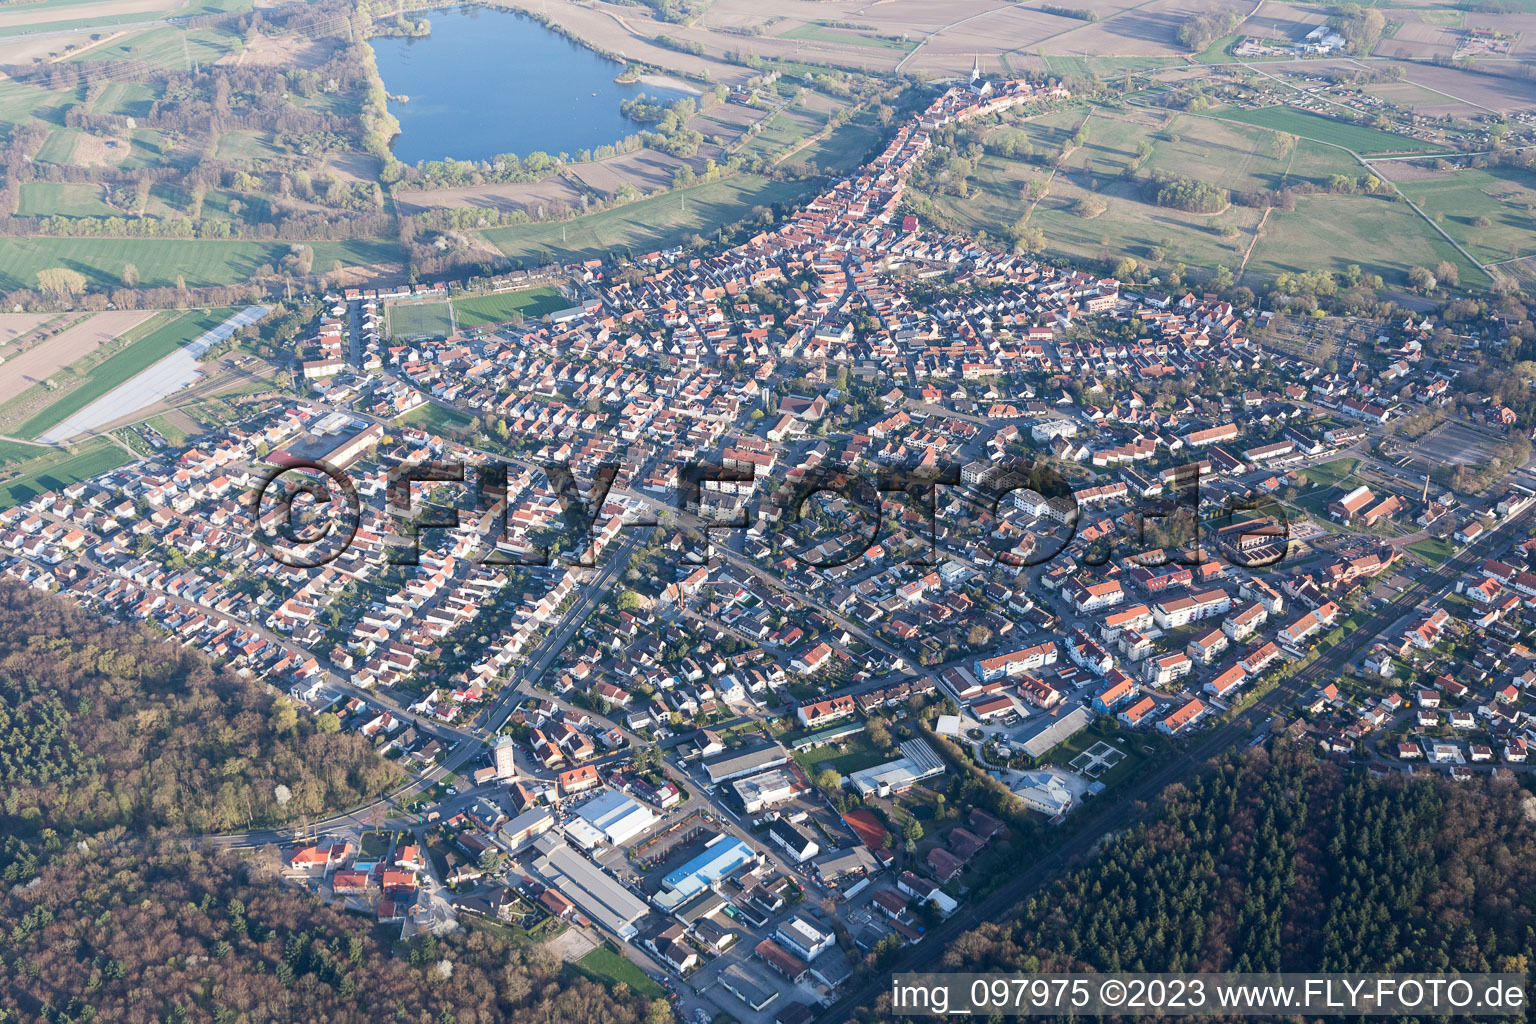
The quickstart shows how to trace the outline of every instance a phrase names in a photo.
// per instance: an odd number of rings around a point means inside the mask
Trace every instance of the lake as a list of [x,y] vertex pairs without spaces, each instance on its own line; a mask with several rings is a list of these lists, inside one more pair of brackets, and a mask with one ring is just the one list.
[[459,7],[424,12],[432,27],[429,35],[421,38],[377,37],[370,40],[386,92],[409,101],[390,100],[388,106],[402,127],[391,146],[396,157],[407,164],[436,159],[483,160],[506,152],[524,156],[537,150],[556,155],[614,143],[644,128],[620,113],[620,101],[642,93],[670,101],[691,93],[647,84],[614,82],[624,67],[519,14],[476,7]]

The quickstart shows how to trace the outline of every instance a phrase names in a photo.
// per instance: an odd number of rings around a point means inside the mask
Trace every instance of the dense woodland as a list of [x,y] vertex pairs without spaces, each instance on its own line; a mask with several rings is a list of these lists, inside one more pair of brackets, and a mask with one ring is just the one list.
[[398,927],[377,928],[274,880],[280,861],[271,849],[245,859],[166,849],[150,854],[87,855],[71,850],[31,882],[0,896],[0,927],[9,938],[0,954],[0,1021],[55,1024],[98,1020],[138,1024],[181,1022],[376,1024],[461,1024],[583,1022],[587,1024],[659,1024],[672,1018],[664,1000],[650,1005],[620,984],[612,992],[570,972],[542,946],[521,947],[479,931],[398,942]]
[[358,804],[399,780],[398,772],[358,736],[319,733],[312,720],[265,686],[213,668],[203,656],[157,636],[151,628],[110,625],[67,602],[15,584],[0,584],[0,884],[8,886],[31,877],[42,863],[78,839],[118,838],[126,832],[161,830],[181,835],[276,823]]
[[1374,779],[1358,769],[1315,760],[1309,749],[1286,744],[1271,752],[1255,749],[1172,791],[1157,820],[1117,836],[1092,861],[1025,903],[1009,924],[988,924],[961,937],[946,954],[942,969],[965,971],[1447,971],[1528,971],[1536,948],[1536,799],[1508,776],[1457,785],[1438,775]]

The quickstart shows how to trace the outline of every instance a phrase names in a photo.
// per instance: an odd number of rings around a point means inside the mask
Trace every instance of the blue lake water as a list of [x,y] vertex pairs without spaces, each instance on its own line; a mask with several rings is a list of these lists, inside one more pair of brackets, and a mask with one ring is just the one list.
[[389,110],[400,121],[401,131],[391,146],[396,157],[406,163],[437,159],[479,160],[510,152],[523,156],[536,151],[557,155],[613,143],[644,128],[620,113],[620,101],[640,94],[672,100],[690,93],[646,84],[621,84],[613,81],[624,67],[519,14],[475,7],[461,7],[427,11],[431,34],[420,38],[378,37],[370,40],[386,92],[407,97],[409,102],[389,101]]

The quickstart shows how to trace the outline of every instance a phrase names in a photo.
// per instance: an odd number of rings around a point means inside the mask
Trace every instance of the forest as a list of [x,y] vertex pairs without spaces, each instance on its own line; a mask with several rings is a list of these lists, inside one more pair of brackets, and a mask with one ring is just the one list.
[[120,851],[103,857],[71,849],[35,879],[0,896],[0,927],[9,939],[0,955],[0,1021],[150,1024],[323,1021],[327,1024],[473,1024],[580,1021],[590,1024],[661,1024],[672,1019],[667,1002],[649,1003],[619,984],[611,991],[573,974],[544,946],[519,946],[479,930],[395,941],[399,928],[375,928],[276,880],[282,864],[276,850],[259,850],[248,859],[165,847],[147,856]]
[[1452,783],[1438,775],[1372,777],[1363,770],[1314,758],[1310,749],[1284,742],[1271,752],[1257,747],[1172,790],[1156,819],[1117,835],[1092,859],[1020,906],[1008,924],[989,923],[962,935],[944,955],[944,971],[1491,971],[1528,972],[1536,940],[1536,799],[1508,774],[1467,784]]
[[72,842],[114,840],[126,833],[164,830],[179,835],[274,824],[359,804],[400,781],[399,772],[359,736],[322,732],[285,697],[260,684],[215,668],[199,653],[166,641],[147,626],[114,626],[57,597],[16,584],[0,584],[0,879],[7,887],[31,877],[40,866]]

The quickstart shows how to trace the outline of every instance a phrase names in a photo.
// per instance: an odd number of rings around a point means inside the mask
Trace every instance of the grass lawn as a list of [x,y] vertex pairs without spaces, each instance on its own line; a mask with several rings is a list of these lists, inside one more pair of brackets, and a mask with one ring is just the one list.
[[768,180],[754,175],[737,175],[730,178],[667,193],[559,223],[543,223],[486,229],[481,234],[511,259],[529,265],[576,261],[607,256],[616,250],[639,253],[678,244],[694,234],[708,234],[749,214],[754,207],[797,201],[815,188],[808,182]]
[[807,774],[813,778],[817,772],[829,767],[846,776],[854,772],[880,764],[890,759],[885,753],[874,746],[865,733],[859,733],[838,742],[814,748],[794,755]]
[[157,68],[180,70],[191,64],[203,65],[215,62],[226,55],[238,51],[242,44],[238,37],[221,29],[212,28],[189,30],[170,26],[133,32],[107,44],[95,47],[66,59],[81,62],[142,60]]
[[[139,271],[141,284],[147,287],[173,286],[180,274],[189,286],[230,284],[256,278],[261,267],[274,268],[290,248],[287,242],[119,238],[74,238],[37,236],[5,238],[0,244],[0,289],[34,288],[38,270],[61,266],[76,269],[97,287],[118,287],[125,264],[133,263]],[[344,241],[312,243],[316,271],[329,270],[334,260],[340,259],[345,267],[398,261],[398,245],[391,240],[361,239]]]
[[1148,69],[1183,65],[1187,63],[1182,57],[1162,56],[1073,56],[1052,55],[1043,57],[1052,74],[1060,76],[1071,75],[1106,75],[1129,70]]
[[873,112],[866,110],[833,129],[829,135],[806,146],[791,158],[791,163],[803,162],[816,164],[822,171],[846,171],[858,166],[875,146],[884,139],[884,131],[877,125]]
[[[1530,209],[1536,206],[1536,175],[1516,168],[1492,167],[1487,169],[1463,169],[1435,177],[1400,182],[1399,187],[1467,249],[1487,263],[1536,253],[1536,234],[1532,230]],[[1475,224],[1480,218],[1487,219],[1487,227]]]
[[15,432],[21,436],[31,438],[39,435],[188,342],[227,319],[235,311],[225,308],[205,311],[188,311],[145,335],[135,338],[124,348],[89,370],[85,382],[63,395],[27,420]]
[[42,455],[12,463],[9,451],[0,451],[0,508],[8,508],[28,500],[46,491],[56,491],[72,483],[92,478],[133,461],[136,457],[105,438],[97,438],[79,447],[74,453],[61,449],[47,448]]
[[810,22],[796,27],[779,35],[779,38],[795,40],[816,41],[838,44],[846,44],[905,52],[915,47],[917,42],[881,38],[854,30],[833,27],[821,22]]
[[575,962],[576,966],[609,986],[624,982],[632,991],[649,998],[661,998],[665,994],[660,985],[630,960],[605,945],[601,945],[592,950]]
[[448,301],[430,302],[391,303],[386,307],[387,331],[389,338],[415,338],[448,337],[454,333],[452,312]]
[[1246,270],[1260,277],[1272,277],[1282,272],[1325,269],[1337,272],[1354,263],[1370,273],[1380,274],[1390,286],[1405,285],[1408,270],[1414,266],[1434,267],[1442,259],[1457,265],[1462,285],[1478,286],[1487,280],[1487,274],[1469,263],[1454,246],[1403,203],[1376,196],[1311,195],[1298,197],[1294,211],[1273,211]]
[[460,430],[467,428],[471,421],[470,418],[460,413],[431,404],[427,404],[416,409],[399,418],[399,422],[404,425],[417,427],[432,433],[439,433],[445,428]]
[[[1080,172],[1072,175],[1058,173],[1051,181],[1049,194],[1036,205],[1028,223],[1042,231],[1050,251],[1089,259],[1127,255],[1146,262],[1159,249],[1165,262],[1180,261],[1194,267],[1238,266],[1262,212],[1247,207],[1233,207],[1218,215],[1205,216],[1147,204],[1140,181],[1118,178],[1088,177]],[[1049,173],[1035,165],[989,155],[983,157],[970,181],[970,194],[965,198],[938,196],[935,204],[962,232],[995,234],[999,225],[1013,224],[1029,207],[1020,192],[1031,179],[1045,180]],[[1096,195],[1108,204],[1107,212],[1087,219],[1074,212],[1079,200]],[[1220,228],[1226,223],[1238,229],[1231,238],[1221,237]]]
[[536,318],[571,305],[555,286],[486,295],[476,295],[452,300],[453,310],[460,328],[471,328],[485,325],[507,323],[516,314],[531,318]]
[[[1156,132],[1151,139],[1154,149],[1147,166],[1151,170],[1190,178],[1236,191],[1280,188],[1290,155],[1281,155],[1274,134],[1250,127],[1185,116],[1174,118],[1168,130],[1178,141],[1173,141]],[[1090,135],[1098,122],[1090,121]]]
[[13,126],[36,119],[61,128],[65,125],[65,114],[70,107],[78,106],[77,89],[48,90],[32,85],[6,80],[0,82],[0,126],[7,134]]
[[107,217],[117,215],[118,211],[107,205],[103,198],[103,188],[99,184],[30,182],[20,186],[20,196],[18,215],[36,217],[62,216],[67,217]]
[[821,129],[825,122],[804,112],[790,108],[773,115],[762,125],[761,129],[744,143],[740,152],[749,155],[762,155],[769,158],[777,156]]
[[1352,458],[1344,458],[1302,469],[1300,475],[1311,484],[1328,487],[1339,485],[1341,480],[1351,477],[1359,466],[1360,460]]
[[1428,142],[1282,105],[1248,110],[1232,109],[1212,112],[1211,116],[1285,132],[1301,137],[1342,146],[1361,154],[1405,153],[1442,151],[1443,147]]
[[1407,545],[1408,549],[1423,558],[1431,568],[1436,568],[1455,556],[1457,550],[1450,540],[1441,538],[1429,538]]

